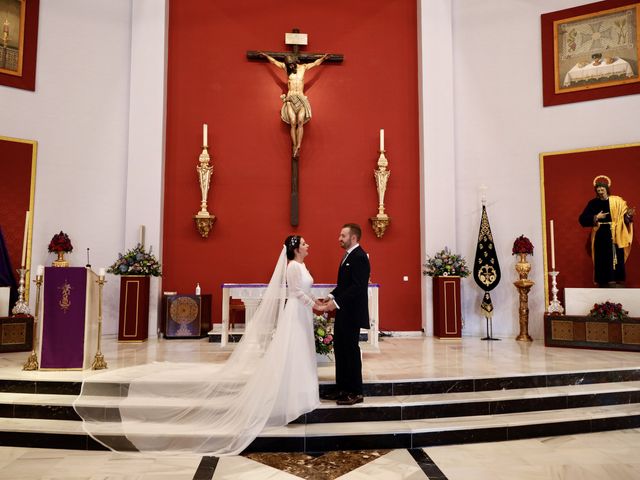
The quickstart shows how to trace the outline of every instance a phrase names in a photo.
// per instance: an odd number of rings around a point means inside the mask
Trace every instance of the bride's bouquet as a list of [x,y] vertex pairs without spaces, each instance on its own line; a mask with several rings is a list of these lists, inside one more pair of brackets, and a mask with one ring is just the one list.
[[323,355],[327,355],[331,353],[333,349],[333,338],[332,329],[328,318],[326,314],[322,316],[318,315],[314,315],[314,332],[316,353]]

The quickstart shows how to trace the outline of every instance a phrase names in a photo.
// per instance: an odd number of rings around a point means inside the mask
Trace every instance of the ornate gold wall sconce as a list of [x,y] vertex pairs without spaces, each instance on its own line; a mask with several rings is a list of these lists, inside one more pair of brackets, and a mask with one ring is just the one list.
[[391,219],[385,212],[384,197],[386,192],[387,184],[391,172],[387,169],[388,165],[388,161],[385,156],[384,141],[384,130],[380,129],[380,153],[377,164],[378,168],[374,170],[374,174],[378,195],[378,212],[376,216],[370,218],[373,230],[378,238],[382,237],[390,223]]
[[210,163],[210,157],[208,151],[207,128],[207,124],[203,124],[203,149],[199,157],[199,162],[197,168],[198,176],[201,193],[201,202],[200,211],[193,217],[198,231],[203,238],[207,238],[215,222],[216,217],[208,212],[207,207],[207,201],[213,167]]

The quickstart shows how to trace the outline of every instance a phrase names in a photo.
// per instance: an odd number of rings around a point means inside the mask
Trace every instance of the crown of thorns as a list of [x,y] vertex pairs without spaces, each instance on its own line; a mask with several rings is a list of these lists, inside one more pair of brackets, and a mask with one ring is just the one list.
[[611,180],[608,176],[604,175],[599,175],[595,177],[593,181],[593,185],[594,187],[599,186],[605,186],[609,188],[611,187]]

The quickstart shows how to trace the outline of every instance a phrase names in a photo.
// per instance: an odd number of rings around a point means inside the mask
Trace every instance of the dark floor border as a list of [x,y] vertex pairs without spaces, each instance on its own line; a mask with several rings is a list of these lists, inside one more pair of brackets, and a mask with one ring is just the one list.
[[413,448],[407,450],[412,457],[425,474],[429,480],[448,480],[448,478],[440,469],[425,451],[419,448]]
[[213,476],[215,473],[219,459],[218,457],[208,456],[202,458],[194,475],[192,480],[212,480]]

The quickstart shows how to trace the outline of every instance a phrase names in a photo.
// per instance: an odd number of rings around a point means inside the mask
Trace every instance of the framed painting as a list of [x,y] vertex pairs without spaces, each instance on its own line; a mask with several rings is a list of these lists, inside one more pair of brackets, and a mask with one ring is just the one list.
[[638,61],[640,57],[640,2],[631,2],[627,0],[608,0],[591,4],[542,15],[543,101],[546,106],[631,94],[640,93],[640,78],[638,68]]
[[35,90],[35,80],[38,24],[39,6],[39,0],[0,0],[0,85],[30,90]]
[[[32,140],[27,140],[0,136],[0,213],[0,242],[5,250],[0,257],[0,279],[3,285],[11,285],[7,276],[12,274],[17,282],[18,278],[16,269],[20,267],[24,245],[25,215],[27,211],[31,212],[27,229],[27,239],[25,255],[25,264],[27,269],[31,271],[31,246],[34,212],[36,170],[37,142]],[[30,285],[29,273],[27,271],[26,293],[27,299]],[[8,265],[3,264],[6,258]]]
[[[591,236],[592,228],[580,225],[579,218],[591,200],[597,196],[594,183],[596,178],[608,177],[610,185],[610,194],[622,197],[630,208],[640,207],[640,192],[637,187],[640,180],[640,143],[635,143],[544,153],[540,154],[540,172],[544,246],[543,257],[545,276],[545,297],[548,305],[549,293],[549,272],[555,260],[555,270],[560,272],[557,278],[560,300],[564,303],[563,293],[565,288],[595,288]],[[625,263],[625,288],[640,288],[640,243],[636,236],[632,241],[631,252]],[[553,219],[553,242],[552,247],[550,223]]]

